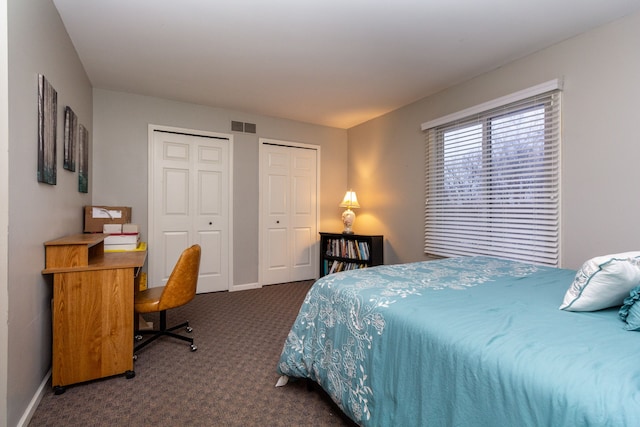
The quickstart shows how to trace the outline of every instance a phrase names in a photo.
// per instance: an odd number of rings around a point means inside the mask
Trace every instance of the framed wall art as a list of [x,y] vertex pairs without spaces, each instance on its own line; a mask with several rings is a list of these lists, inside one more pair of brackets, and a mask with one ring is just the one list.
[[56,155],[57,121],[57,93],[47,80],[44,75],[38,75],[38,151],[37,178],[39,182],[55,185],[57,174]]
[[78,191],[82,193],[88,193],[88,182],[89,178],[88,171],[89,165],[88,142],[89,137],[88,132],[84,126],[80,124],[78,130],[78,136],[79,156],[78,160],[79,164],[78,171]]
[[77,116],[69,106],[66,106],[64,112],[64,142],[63,165],[64,169],[75,172],[76,168],[76,155],[75,157],[78,134]]

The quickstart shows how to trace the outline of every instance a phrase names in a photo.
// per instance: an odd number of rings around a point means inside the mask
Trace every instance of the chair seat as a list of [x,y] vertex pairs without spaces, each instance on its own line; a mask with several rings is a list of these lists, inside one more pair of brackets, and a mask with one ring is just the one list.
[[139,313],[150,313],[159,311],[160,298],[162,295],[164,287],[155,287],[149,288],[140,292],[136,294],[135,299],[134,306],[134,310]]

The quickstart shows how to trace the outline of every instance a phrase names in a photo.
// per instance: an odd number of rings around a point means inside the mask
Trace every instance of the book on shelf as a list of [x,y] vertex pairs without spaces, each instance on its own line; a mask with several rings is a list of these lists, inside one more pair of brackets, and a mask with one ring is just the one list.
[[356,239],[354,242],[355,250],[355,254],[358,259],[362,259],[362,253],[361,255],[360,245],[358,241]]
[[333,260],[329,266],[328,260],[325,264],[324,270],[326,274],[331,274],[339,272],[360,269],[368,267],[365,263],[348,262]]
[[365,242],[360,242],[360,252],[361,254],[360,259],[365,260],[369,260],[369,247],[367,243]]
[[360,242],[355,240],[340,238],[342,239],[328,239],[327,242],[326,255],[329,256],[354,259],[363,260],[369,260],[369,246],[367,242]]

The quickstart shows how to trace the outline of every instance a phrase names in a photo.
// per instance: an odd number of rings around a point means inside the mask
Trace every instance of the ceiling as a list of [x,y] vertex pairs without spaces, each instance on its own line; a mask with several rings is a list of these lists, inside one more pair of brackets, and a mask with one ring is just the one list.
[[590,29],[640,10],[639,0],[270,0],[53,0],[94,87],[140,94],[341,128],[349,128]]

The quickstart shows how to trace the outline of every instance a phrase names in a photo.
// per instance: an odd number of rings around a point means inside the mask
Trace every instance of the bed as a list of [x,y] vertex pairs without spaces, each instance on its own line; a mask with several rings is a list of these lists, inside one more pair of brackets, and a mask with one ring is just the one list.
[[[640,282],[640,256],[627,258],[623,278],[603,275],[613,265],[592,260],[591,270],[585,266],[578,271],[536,265],[488,257],[466,257],[369,268],[324,276],[312,286],[287,337],[277,368],[280,386],[294,379],[309,379],[317,382],[352,420],[363,426],[622,426],[640,425],[640,337],[625,320],[640,316],[638,289],[630,293]],[[611,280],[626,280],[610,308],[574,311],[572,306],[592,296],[596,301]]]

